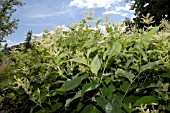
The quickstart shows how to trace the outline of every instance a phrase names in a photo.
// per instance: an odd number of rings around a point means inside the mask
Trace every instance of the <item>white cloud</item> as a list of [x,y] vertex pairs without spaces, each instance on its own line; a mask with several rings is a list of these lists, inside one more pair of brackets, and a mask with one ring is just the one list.
[[120,15],[126,17],[128,16],[128,13],[126,13],[115,11],[106,11],[102,14],[106,15],[109,14],[113,14]]
[[113,7],[112,10],[108,11],[106,11],[103,13],[104,15],[107,14],[114,14],[119,15],[123,17],[127,17],[133,15],[131,14],[135,12],[132,10],[130,10],[130,6],[131,7],[129,3],[127,3],[127,4],[123,6],[121,5]]
[[72,1],[71,1],[69,6],[73,6],[83,8],[106,8],[106,9],[111,7],[112,5],[120,2],[124,0],[74,0]]
[[130,10],[130,6],[131,8],[130,4],[127,3],[125,6],[118,6],[120,7],[116,6],[115,10],[116,8],[116,11],[122,11],[120,10],[132,12],[134,11]]
[[121,14],[121,12],[115,11],[106,11],[102,14]]
[[122,13],[121,16],[127,17],[128,15],[128,13]]
[[8,46],[9,47],[10,47],[14,45],[19,45],[17,44],[22,43],[24,42],[19,42],[13,41],[9,39],[7,39],[6,42],[3,42],[1,43],[3,47],[7,42]]

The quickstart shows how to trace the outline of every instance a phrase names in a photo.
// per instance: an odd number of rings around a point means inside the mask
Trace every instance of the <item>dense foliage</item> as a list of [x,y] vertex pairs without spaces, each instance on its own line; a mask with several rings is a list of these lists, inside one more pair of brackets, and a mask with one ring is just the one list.
[[149,12],[151,16],[155,16],[153,17],[155,21],[149,25],[157,25],[157,27],[160,23],[162,19],[163,18],[167,20],[170,20],[170,0],[131,0],[129,1],[134,1],[134,3],[131,8],[132,10],[136,10],[135,11],[136,18],[134,18],[135,25],[136,23],[140,29],[141,28],[145,26],[146,24],[142,22],[143,15],[146,16]]
[[12,16],[15,11],[16,13],[16,6],[21,6],[24,4],[21,1],[17,0],[0,0],[0,42],[4,40],[2,39],[6,36],[8,36],[8,35],[13,33],[15,29],[17,29],[18,25],[18,21],[20,20],[14,18],[13,20]]
[[170,111],[170,94],[169,90],[170,72],[170,31],[169,24],[164,20],[160,26],[165,28],[158,32],[159,26],[153,28],[149,27],[144,31],[141,29],[132,28],[131,31],[125,32],[123,25],[117,25],[113,26],[107,19],[104,23],[106,30],[105,34],[99,27],[100,19],[95,20],[96,30],[90,28],[87,21],[93,21],[89,16],[88,19],[83,19],[81,23],[76,24],[67,31],[63,31],[61,28],[57,28],[53,34],[48,32],[44,34],[42,38],[37,38],[31,43],[32,49],[25,51],[24,46],[17,50],[14,48],[11,52],[8,65],[1,69],[0,74],[1,79],[0,106],[1,111],[16,113],[23,113],[27,112],[34,113],[50,113],[54,112],[59,113],[74,113],[78,112],[85,113],[134,113],[138,112],[147,113],[153,113],[166,112]]

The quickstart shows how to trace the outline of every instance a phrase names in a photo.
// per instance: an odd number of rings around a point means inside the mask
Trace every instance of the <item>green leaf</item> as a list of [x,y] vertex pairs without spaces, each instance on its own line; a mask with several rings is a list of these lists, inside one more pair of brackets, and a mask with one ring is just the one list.
[[96,99],[97,104],[102,107],[105,112],[105,107],[109,102],[110,101],[106,100],[106,98],[102,96],[98,97]]
[[155,97],[153,96],[144,96],[140,98],[135,102],[134,106],[141,106],[139,105],[143,104],[146,105],[144,104],[151,105],[154,103],[157,104],[158,103]]
[[144,65],[141,67],[141,71],[144,71],[148,69],[152,69],[154,67],[159,65],[159,64],[158,60],[157,62],[149,62],[149,63]]
[[114,84],[110,84],[108,88],[107,87],[106,96],[108,97],[112,96],[113,92],[115,89],[113,85]]
[[120,43],[116,42],[114,42],[111,49],[110,49],[108,53],[109,57],[110,58],[113,54],[115,52],[120,52],[122,48],[122,45]]
[[170,78],[170,72],[166,73],[164,73],[160,75],[161,77],[166,78]]
[[158,31],[159,27],[154,27],[154,28],[147,33],[147,34],[143,36],[143,40],[142,40],[145,47],[147,47],[149,44],[151,40],[151,39],[156,32]]
[[106,77],[106,79],[104,80],[107,85],[111,82],[111,78],[110,77]]
[[128,81],[127,81],[123,82],[124,83],[120,86],[120,90],[124,92],[126,92],[128,89],[130,85]]
[[72,98],[66,100],[65,107],[66,107],[74,100],[80,97],[81,97],[81,91],[80,91],[78,92],[77,92],[75,96]]
[[88,47],[94,44],[93,41],[93,39],[89,39],[91,40],[86,41],[84,45],[83,44],[82,48],[87,47]]
[[67,56],[67,53],[62,53],[57,57],[56,62],[59,62],[62,58]]
[[91,105],[87,105],[83,110],[81,113],[100,113],[100,111],[98,111],[94,105],[90,104]]
[[123,107],[127,113],[131,113],[131,111],[129,107],[129,104],[131,103],[123,103]]
[[92,82],[94,83],[88,83],[83,85],[81,93],[82,97],[86,91],[87,92],[97,88],[99,85],[99,84]]
[[87,56],[89,59],[89,55],[93,52],[97,50],[97,49],[98,48],[94,47],[87,50]]
[[51,91],[45,96],[50,97],[57,95],[57,94],[62,95],[63,95],[64,91],[63,93],[64,89],[60,91],[57,89],[53,90],[49,90]]
[[43,103],[46,99],[46,92],[41,92],[39,98],[38,97],[38,101],[40,104]]
[[98,54],[97,54],[91,63],[90,67],[93,74],[94,73],[96,76],[101,66],[101,64],[99,59]]
[[122,109],[122,104],[121,100],[122,100],[119,96],[115,94],[113,97],[114,97],[112,101],[112,105],[113,109],[112,108],[112,113],[122,113],[121,107]]
[[66,81],[63,87],[60,88],[61,90],[68,91],[73,89],[79,86],[82,80],[86,79],[88,76],[89,75],[83,75],[78,77],[74,79],[73,79],[70,81]]
[[79,110],[83,107],[83,103],[79,102],[77,107],[77,111],[81,111]]
[[34,68],[38,68],[42,66],[46,66],[45,65],[44,63],[38,63],[35,65],[31,67]]
[[133,56],[131,57],[127,60],[126,67],[127,67],[133,62],[135,58]]
[[126,97],[125,97],[123,101],[123,103],[130,103],[134,104],[140,97],[135,96],[131,95]]
[[166,110],[170,112],[170,104],[164,108],[166,109]]
[[83,64],[87,65],[87,60],[83,58],[73,58],[68,61],[71,61]]
[[62,104],[62,103],[57,102],[53,105],[52,106],[52,112],[54,112],[60,108],[61,108]]
[[132,81],[135,76],[134,74],[121,69],[118,69],[115,73],[116,75],[120,76],[124,75],[122,76],[126,77],[131,83]]
[[106,96],[107,88],[105,84],[104,83],[102,88],[99,89],[102,91],[100,91],[103,97],[104,96],[105,97]]

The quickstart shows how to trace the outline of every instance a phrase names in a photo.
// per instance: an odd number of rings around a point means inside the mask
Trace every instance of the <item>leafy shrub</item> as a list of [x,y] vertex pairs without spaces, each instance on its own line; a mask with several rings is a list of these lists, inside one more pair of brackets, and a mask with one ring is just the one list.
[[36,39],[32,44],[34,49],[26,51],[27,53],[21,51],[13,50],[11,53],[11,60],[15,61],[15,65],[13,65],[10,71],[6,73],[6,76],[12,76],[9,83],[8,87],[3,89],[1,92],[1,108],[7,112],[28,112],[35,113],[33,112],[42,113],[40,112],[50,113],[54,112],[61,113],[73,113],[77,112],[86,113],[100,113],[104,112],[109,113],[121,113],[125,112],[129,113],[134,112],[142,112],[144,113],[149,111],[153,113],[170,111],[169,85],[170,75],[170,33],[168,27],[158,32],[159,27],[149,28],[145,31],[133,28],[131,31],[125,32],[123,29],[122,25],[116,25],[113,27],[110,22],[106,20],[104,24],[106,28],[106,33],[103,33],[99,26],[100,20],[95,21],[96,26],[96,30],[91,29],[88,23],[92,18],[87,19],[83,19],[81,23],[75,24],[72,28],[67,31],[63,31],[61,28],[57,28],[54,34],[45,33],[41,39]]

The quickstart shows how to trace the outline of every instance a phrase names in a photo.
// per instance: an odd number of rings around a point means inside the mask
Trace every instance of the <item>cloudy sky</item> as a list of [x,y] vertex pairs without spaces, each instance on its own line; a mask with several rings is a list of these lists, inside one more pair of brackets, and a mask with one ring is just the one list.
[[9,46],[12,45],[22,42],[26,39],[26,33],[30,30],[32,30],[33,34],[38,34],[42,33],[43,30],[47,28],[51,31],[55,29],[58,26],[66,26],[70,25],[75,22],[80,22],[83,17],[85,17],[85,12],[88,10],[94,10],[95,14],[94,18],[98,18],[99,17],[103,18],[105,15],[109,15],[110,21],[114,22],[116,23],[121,22],[127,17],[131,18],[134,13],[134,12],[129,10],[129,6],[130,4],[125,3],[125,0],[21,0],[25,3],[26,3],[23,7],[19,7],[17,11],[13,16],[13,17],[21,19],[20,20],[18,30],[16,30],[14,34],[11,35],[6,38],[8,43],[9,43]]

